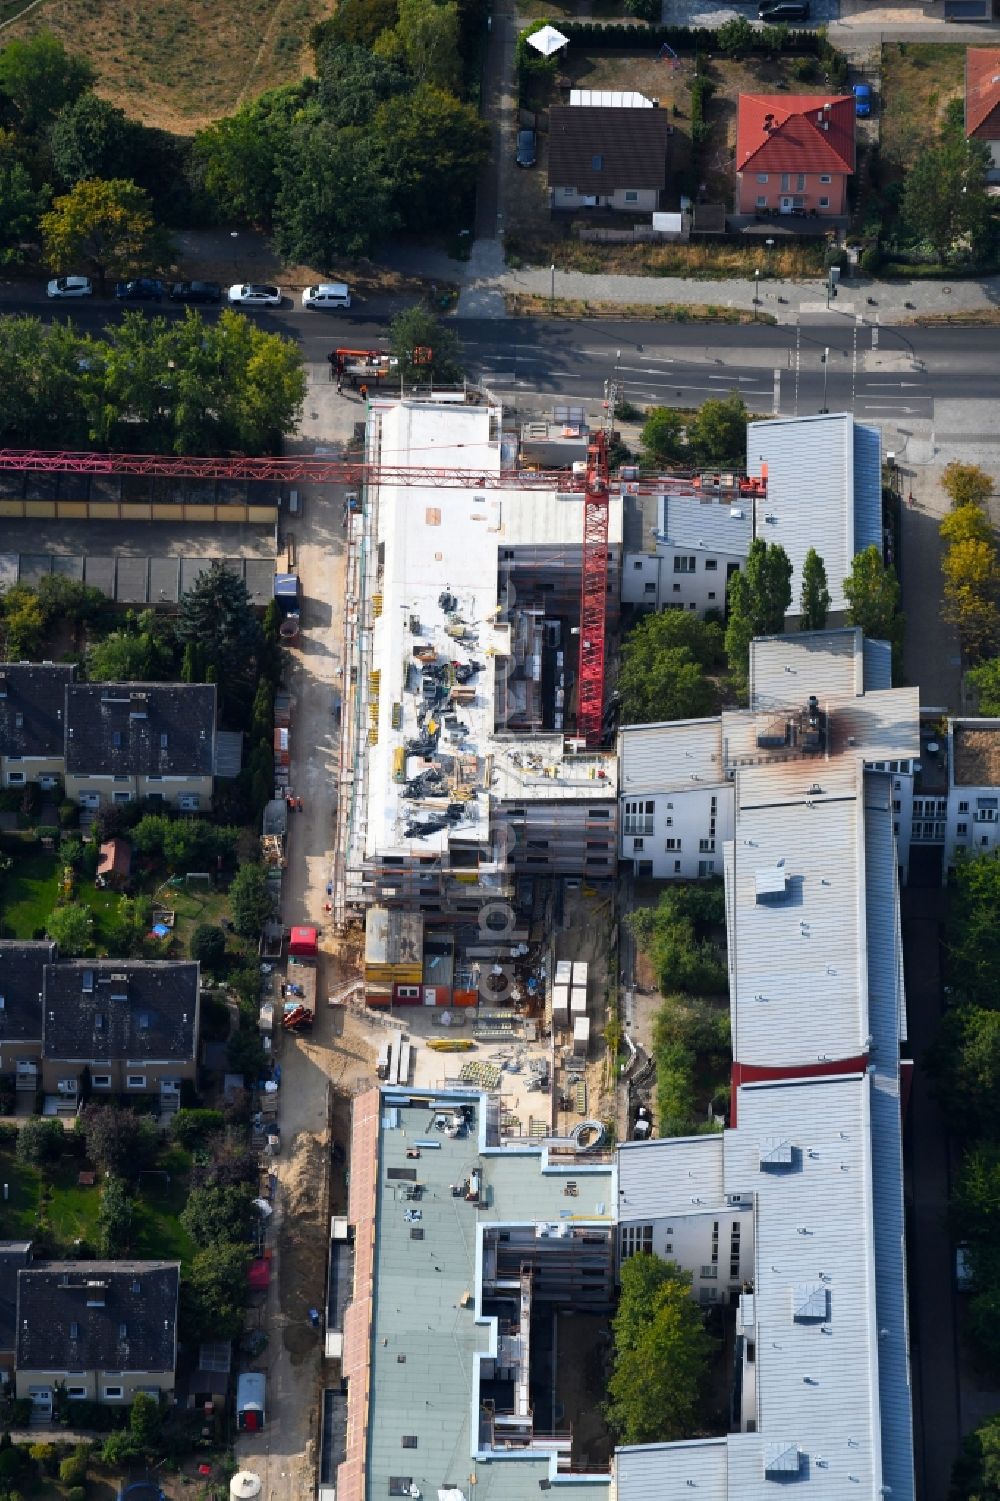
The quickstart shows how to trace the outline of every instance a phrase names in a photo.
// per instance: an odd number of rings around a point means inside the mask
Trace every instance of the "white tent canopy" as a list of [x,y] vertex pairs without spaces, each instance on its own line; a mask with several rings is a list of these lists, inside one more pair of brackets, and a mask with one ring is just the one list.
[[546,56],[550,56],[568,43],[568,38],[551,25],[547,25],[527,37],[528,44]]

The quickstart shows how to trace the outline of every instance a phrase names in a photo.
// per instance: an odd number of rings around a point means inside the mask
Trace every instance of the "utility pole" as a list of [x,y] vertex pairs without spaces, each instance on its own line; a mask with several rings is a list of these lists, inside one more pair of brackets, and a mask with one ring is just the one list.
[[828,412],[827,400],[829,360],[829,347],[826,347],[821,358],[824,373],[823,390],[823,403],[820,410],[823,415]]

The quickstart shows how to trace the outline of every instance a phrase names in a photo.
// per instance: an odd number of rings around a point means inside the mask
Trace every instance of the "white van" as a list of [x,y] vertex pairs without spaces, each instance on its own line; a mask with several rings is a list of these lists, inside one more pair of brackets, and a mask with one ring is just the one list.
[[350,288],[346,284],[338,283],[316,285],[303,289],[301,301],[303,309],[320,308],[351,308]]

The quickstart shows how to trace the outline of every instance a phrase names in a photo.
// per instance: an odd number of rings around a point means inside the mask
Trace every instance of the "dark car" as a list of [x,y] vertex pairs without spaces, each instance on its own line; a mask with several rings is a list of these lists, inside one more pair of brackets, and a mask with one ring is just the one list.
[[532,128],[519,129],[517,136],[516,157],[516,164],[521,167],[530,167],[536,165],[537,155],[536,131]]
[[768,23],[780,23],[792,21],[810,19],[810,7],[809,0],[774,0],[774,3],[765,3],[760,5],[758,9],[758,19]]
[[118,282],[115,287],[115,296],[120,300],[161,302],[165,291],[163,282],[158,279],[150,278],[139,278],[134,280]]
[[203,281],[184,281],[172,285],[168,296],[171,301],[192,304],[218,304],[221,300],[221,289],[218,283]]

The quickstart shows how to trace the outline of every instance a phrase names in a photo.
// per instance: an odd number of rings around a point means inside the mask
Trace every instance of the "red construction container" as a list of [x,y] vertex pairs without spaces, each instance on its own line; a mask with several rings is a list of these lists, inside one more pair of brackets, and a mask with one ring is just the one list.
[[315,957],[318,953],[318,935],[316,927],[306,926],[293,926],[291,929],[288,950],[289,955],[301,957]]

